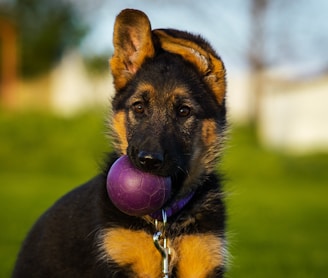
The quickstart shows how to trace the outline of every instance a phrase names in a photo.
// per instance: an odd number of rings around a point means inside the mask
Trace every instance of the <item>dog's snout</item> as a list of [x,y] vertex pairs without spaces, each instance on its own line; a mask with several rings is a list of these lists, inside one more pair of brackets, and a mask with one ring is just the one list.
[[164,157],[163,156],[161,153],[155,153],[143,151],[140,151],[138,154],[138,158],[140,165],[143,169],[148,171],[155,170],[159,169],[162,165],[164,161]]

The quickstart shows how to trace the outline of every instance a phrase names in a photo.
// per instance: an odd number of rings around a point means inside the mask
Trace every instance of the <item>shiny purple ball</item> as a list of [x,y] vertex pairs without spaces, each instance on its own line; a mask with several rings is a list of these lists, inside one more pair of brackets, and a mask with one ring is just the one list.
[[161,208],[168,199],[171,193],[171,181],[170,177],[163,177],[144,172],[134,167],[126,154],[117,159],[110,169],[107,176],[107,192],[114,205],[120,210],[128,215],[141,216],[149,214]]

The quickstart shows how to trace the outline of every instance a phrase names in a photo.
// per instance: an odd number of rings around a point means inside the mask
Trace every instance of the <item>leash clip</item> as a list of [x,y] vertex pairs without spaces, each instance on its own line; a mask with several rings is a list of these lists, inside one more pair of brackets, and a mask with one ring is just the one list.
[[170,249],[167,245],[167,239],[165,234],[166,230],[167,219],[167,215],[165,210],[162,210],[162,217],[163,221],[161,229],[158,228],[158,221],[156,218],[155,222],[155,226],[158,231],[154,232],[153,238],[154,244],[156,248],[160,253],[162,257],[162,268],[163,278],[169,278],[169,265],[170,253]]

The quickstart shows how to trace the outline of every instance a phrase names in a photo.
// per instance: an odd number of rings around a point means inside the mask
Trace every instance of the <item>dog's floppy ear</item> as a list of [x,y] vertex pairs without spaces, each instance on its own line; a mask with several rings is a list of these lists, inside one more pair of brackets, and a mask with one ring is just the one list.
[[151,27],[148,17],[141,11],[130,9],[125,9],[117,16],[115,21],[113,39],[114,53],[110,61],[111,68],[114,79],[114,84],[117,91],[123,88],[140,67],[146,58],[153,57],[155,52],[153,42],[152,40]]
[[204,81],[213,91],[219,104],[224,103],[226,89],[225,72],[224,64],[221,60],[215,53],[213,49],[208,45],[201,45],[194,40],[172,35],[172,29],[170,33],[163,29],[158,29],[153,31],[159,39],[163,49],[169,52],[177,54],[183,57],[183,58],[196,66],[202,76]]

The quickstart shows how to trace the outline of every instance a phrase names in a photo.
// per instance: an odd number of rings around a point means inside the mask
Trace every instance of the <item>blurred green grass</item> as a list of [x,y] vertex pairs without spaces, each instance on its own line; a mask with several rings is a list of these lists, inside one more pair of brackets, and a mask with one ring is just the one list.
[[[321,154],[298,157],[291,157],[265,150],[258,144],[251,127],[237,127],[232,130],[221,166],[227,177],[226,185],[228,213],[228,239],[231,256],[231,264],[227,277],[298,277],[326,277],[328,272],[328,200],[328,155]],[[68,119],[59,118],[49,114],[31,113],[12,114],[1,112],[0,119],[0,277],[9,277],[21,243],[34,221],[59,197],[74,187],[84,182],[97,173],[104,153],[111,149],[105,135],[104,112],[94,111]]]

